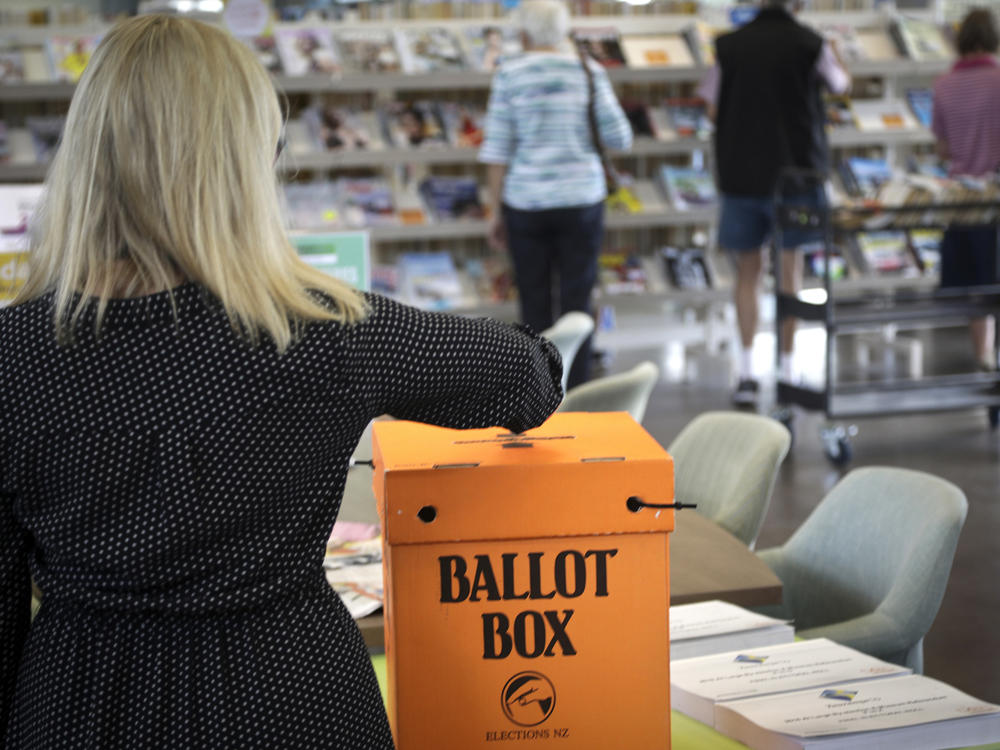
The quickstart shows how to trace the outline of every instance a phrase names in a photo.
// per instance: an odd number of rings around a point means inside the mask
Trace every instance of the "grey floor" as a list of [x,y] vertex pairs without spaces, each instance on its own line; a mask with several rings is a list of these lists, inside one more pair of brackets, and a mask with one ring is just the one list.
[[[824,455],[818,433],[826,420],[819,414],[798,412],[795,419],[796,443],[782,467],[758,543],[758,550],[783,543],[845,472],[857,466],[886,465],[918,469],[946,478],[961,487],[969,499],[969,513],[959,543],[947,591],[936,621],[925,640],[925,672],[984,700],[1000,703],[1000,562],[997,543],[1000,527],[1000,434],[989,429],[985,409],[926,416],[890,417],[855,421],[859,431],[852,441],[854,460],[844,470],[833,467]],[[662,349],[636,350],[620,353],[608,364],[608,371],[624,370],[642,359],[658,360],[665,374],[654,390],[644,422],[645,428],[665,446],[695,415],[707,410],[728,408],[728,357],[687,357],[668,347],[666,359]],[[932,336],[917,334],[925,371],[958,371],[970,366],[967,340],[963,330],[945,331]],[[341,517],[348,520],[373,520],[373,509],[346,501]],[[766,363],[771,355],[768,351],[755,352],[755,359]],[[760,346],[773,348],[773,339],[758,337]]]

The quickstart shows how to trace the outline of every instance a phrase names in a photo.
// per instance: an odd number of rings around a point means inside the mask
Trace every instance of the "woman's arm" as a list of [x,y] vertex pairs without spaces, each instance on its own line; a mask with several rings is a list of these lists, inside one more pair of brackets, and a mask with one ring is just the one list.
[[31,586],[27,561],[27,535],[14,518],[11,497],[0,493],[0,737],[5,737],[15,690],[15,685],[23,646],[30,625]]
[[598,126],[602,142],[605,148],[611,150],[624,151],[631,148],[633,135],[630,124],[620,104],[604,69],[594,69],[595,99],[595,104]]

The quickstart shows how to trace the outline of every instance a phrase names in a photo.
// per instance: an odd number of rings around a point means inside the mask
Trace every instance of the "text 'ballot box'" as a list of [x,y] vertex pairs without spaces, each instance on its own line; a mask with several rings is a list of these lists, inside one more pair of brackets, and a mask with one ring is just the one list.
[[673,509],[645,507],[673,503],[673,463],[663,448],[626,413],[556,413],[541,427],[518,436],[496,429],[454,431],[408,422],[378,422],[374,430],[375,491],[383,521],[388,709],[399,750],[490,748],[500,746],[572,748],[669,748],[668,533],[674,529]]

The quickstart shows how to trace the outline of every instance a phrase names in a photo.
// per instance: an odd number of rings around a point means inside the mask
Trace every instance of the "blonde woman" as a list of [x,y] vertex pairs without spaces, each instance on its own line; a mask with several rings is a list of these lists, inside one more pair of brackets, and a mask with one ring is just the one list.
[[[381,412],[458,428],[498,425],[522,431],[543,421],[561,399],[559,356],[547,341],[498,323],[423,313],[373,295],[363,296],[300,263],[282,230],[273,165],[282,125],[275,91],[252,52],[220,30],[185,19],[145,15],[112,28],[94,54],[74,96],[37,225],[29,281],[15,305],[0,312],[0,638],[0,735],[7,748],[186,748],[392,748],[392,738],[361,634],[323,577],[324,544],[338,511],[350,455],[366,423]],[[43,592],[41,609],[29,632],[30,574]]]

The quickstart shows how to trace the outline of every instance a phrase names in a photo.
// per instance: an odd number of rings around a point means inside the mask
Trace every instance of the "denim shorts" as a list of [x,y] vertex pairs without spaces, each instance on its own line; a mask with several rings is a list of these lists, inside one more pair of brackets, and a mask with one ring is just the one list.
[[[724,250],[744,252],[760,249],[771,240],[775,229],[775,201],[773,197],[743,196],[724,194],[720,197],[719,247]],[[822,227],[782,227],[781,238],[783,249],[793,249],[824,241]],[[825,209],[828,203],[822,186],[818,186],[812,189],[782,197],[783,203],[788,206],[801,206],[811,209]]]

